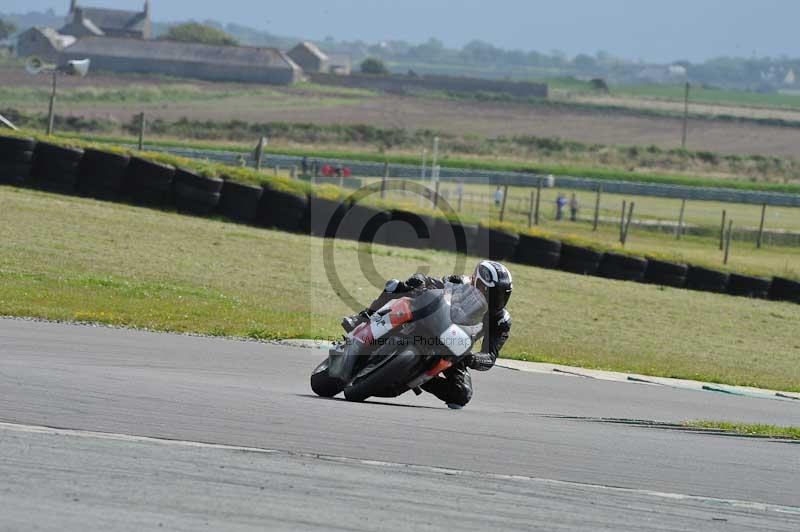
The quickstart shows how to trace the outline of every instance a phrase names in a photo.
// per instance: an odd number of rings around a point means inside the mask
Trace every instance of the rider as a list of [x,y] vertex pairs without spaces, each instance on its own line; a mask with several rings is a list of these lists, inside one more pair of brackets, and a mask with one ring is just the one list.
[[512,278],[508,269],[500,263],[492,261],[481,261],[477,266],[472,276],[451,276],[440,279],[417,274],[405,281],[391,280],[387,282],[383,293],[365,310],[355,316],[344,318],[342,325],[348,334],[391,300],[409,296],[413,297],[427,290],[442,289],[446,282],[461,284],[470,283],[481,291],[487,299],[489,307],[483,321],[484,336],[481,352],[471,354],[454,366],[444,372],[444,377],[437,377],[424,384],[422,388],[442,400],[452,409],[461,409],[470,401],[473,393],[471,378],[468,368],[480,371],[488,371],[493,367],[501,349],[509,337],[511,326],[511,316],[505,308],[512,292]]

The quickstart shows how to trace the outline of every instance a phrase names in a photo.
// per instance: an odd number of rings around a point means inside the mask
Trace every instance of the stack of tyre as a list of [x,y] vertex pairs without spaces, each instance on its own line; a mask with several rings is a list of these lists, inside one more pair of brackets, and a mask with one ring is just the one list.
[[288,231],[348,240],[383,243],[388,245],[455,252],[587,275],[596,275],[610,279],[650,283],[663,286],[800,303],[800,282],[780,277],[769,279],[667,261],[654,257],[642,258],[619,253],[602,251],[529,234],[519,234],[500,228],[468,225],[400,210],[389,211],[359,204],[350,205],[337,199],[326,199],[268,187],[260,187],[212,177],[143,158],[89,148],[85,150],[24,138],[0,136],[0,184],[28,186],[61,193],[74,193],[105,200],[122,200],[153,207],[175,207],[179,212],[204,216],[218,213],[235,221]]
[[27,181],[30,175],[33,159],[33,154],[36,144],[34,139],[8,137],[0,137],[0,184],[20,185]]

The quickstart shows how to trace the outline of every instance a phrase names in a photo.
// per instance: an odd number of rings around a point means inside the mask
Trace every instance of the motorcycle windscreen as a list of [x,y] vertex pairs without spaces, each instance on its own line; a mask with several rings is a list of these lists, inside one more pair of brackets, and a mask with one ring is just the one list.
[[481,324],[485,315],[488,310],[488,303],[482,292],[470,284],[450,284],[445,288],[449,294],[451,303],[450,316],[452,322],[457,325],[462,326],[475,326]]

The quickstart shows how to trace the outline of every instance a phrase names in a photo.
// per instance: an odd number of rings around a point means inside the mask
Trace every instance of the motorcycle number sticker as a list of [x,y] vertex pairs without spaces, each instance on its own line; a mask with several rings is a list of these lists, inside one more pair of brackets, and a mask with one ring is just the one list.
[[469,351],[472,346],[472,341],[470,336],[459,327],[455,325],[451,325],[446,331],[439,336],[441,341],[455,356],[460,356]]

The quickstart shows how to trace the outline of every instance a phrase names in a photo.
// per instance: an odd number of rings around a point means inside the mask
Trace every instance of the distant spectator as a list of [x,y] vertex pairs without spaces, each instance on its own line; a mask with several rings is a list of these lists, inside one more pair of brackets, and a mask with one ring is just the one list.
[[322,168],[322,175],[326,177],[331,177],[333,174],[333,169],[330,164],[325,164]]
[[317,159],[313,159],[311,163],[311,170],[315,177],[319,176],[320,167],[319,162]]
[[560,221],[564,219],[564,211],[568,203],[568,201],[566,197],[563,193],[559,193],[556,202],[556,220]]
[[337,177],[342,177],[343,173],[343,169],[341,165],[337,165],[334,170],[336,178]]
[[569,205],[570,205],[571,221],[576,222],[578,218],[579,208],[579,203],[577,197],[574,192],[571,197]]
[[309,165],[308,157],[304,155],[301,161],[301,171],[304,176],[308,175]]
[[504,195],[502,190],[500,186],[498,185],[494,195],[495,206],[499,208],[502,204]]

